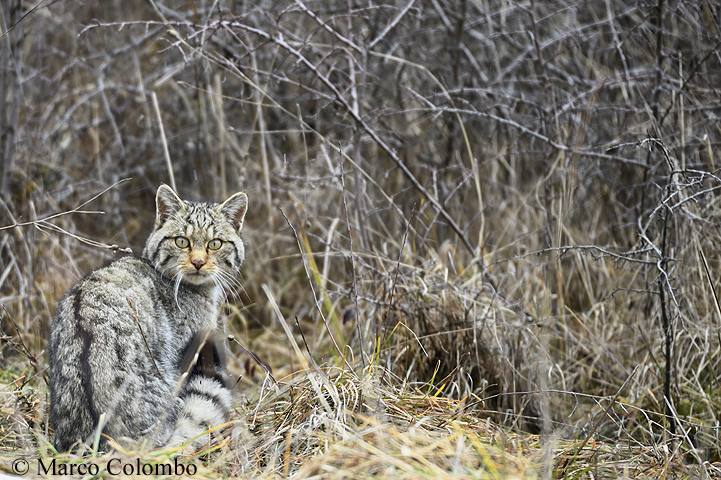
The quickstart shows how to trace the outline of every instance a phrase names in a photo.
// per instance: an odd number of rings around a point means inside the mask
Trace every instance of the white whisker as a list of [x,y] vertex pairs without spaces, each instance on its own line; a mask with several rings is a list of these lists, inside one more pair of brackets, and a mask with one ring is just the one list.
[[183,312],[183,310],[179,304],[178,298],[178,294],[180,283],[183,277],[183,274],[180,270],[173,278],[175,283],[174,288],[174,296],[176,303],[177,306],[180,311]]
[[232,297],[238,300],[241,299],[240,295],[240,291],[247,293],[240,282],[236,278],[228,272],[219,269],[218,274],[219,280],[226,290],[230,290]]

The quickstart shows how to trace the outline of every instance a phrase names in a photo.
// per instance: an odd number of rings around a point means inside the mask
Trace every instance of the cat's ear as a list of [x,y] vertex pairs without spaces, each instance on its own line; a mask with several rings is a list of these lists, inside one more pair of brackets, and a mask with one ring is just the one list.
[[220,209],[223,214],[234,227],[237,231],[241,230],[246,212],[247,212],[248,199],[246,193],[240,192],[233,195],[220,206]]
[[182,208],[184,203],[167,184],[161,184],[157,190],[156,199],[156,209],[157,207],[156,222],[158,225],[162,225],[169,218]]

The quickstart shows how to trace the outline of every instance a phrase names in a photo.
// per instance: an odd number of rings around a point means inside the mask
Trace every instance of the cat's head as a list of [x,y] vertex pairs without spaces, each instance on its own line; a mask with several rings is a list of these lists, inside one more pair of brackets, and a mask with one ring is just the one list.
[[244,245],[239,235],[247,208],[248,197],[244,192],[237,193],[221,204],[211,203],[198,203],[181,200],[169,186],[163,184],[158,189],[156,197],[156,217],[154,229],[147,241],[142,255],[151,262],[160,273],[177,283],[204,285],[232,286],[244,260]]

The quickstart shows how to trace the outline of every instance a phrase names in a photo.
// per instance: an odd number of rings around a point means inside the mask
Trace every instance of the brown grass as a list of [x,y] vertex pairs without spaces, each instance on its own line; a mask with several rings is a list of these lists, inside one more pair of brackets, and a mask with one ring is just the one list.
[[[719,144],[721,11],[711,2],[423,0],[384,3],[141,1],[33,4],[0,0],[0,118],[0,294],[3,340],[0,351],[3,464],[21,456],[53,459],[47,401],[45,344],[51,316],[62,293],[83,274],[112,260],[123,247],[139,252],[152,223],[153,194],[159,183],[174,180],[182,198],[216,200],[246,189],[252,202],[245,229],[248,254],[240,291],[223,310],[240,380],[235,424],[213,452],[192,457],[202,476],[446,478],[719,476],[721,309],[714,290],[720,264],[717,151]],[[124,455],[161,462],[177,453],[127,446]],[[258,362],[271,366],[272,379]]]

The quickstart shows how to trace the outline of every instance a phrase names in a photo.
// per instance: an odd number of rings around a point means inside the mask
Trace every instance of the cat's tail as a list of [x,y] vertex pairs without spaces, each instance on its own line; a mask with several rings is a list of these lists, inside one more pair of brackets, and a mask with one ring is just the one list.
[[179,395],[182,405],[176,421],[175,428],[167,444],[168,446],[175,447],[185,444],[194,450],[208,443],[219,426],[227,422],[230,414],[232,399],[230,380],[226,371],[226,359],[223,339],[219,334],[203,331],[194,335],[186,348],[184,359],[181,365],[181,383],[184,379]]

